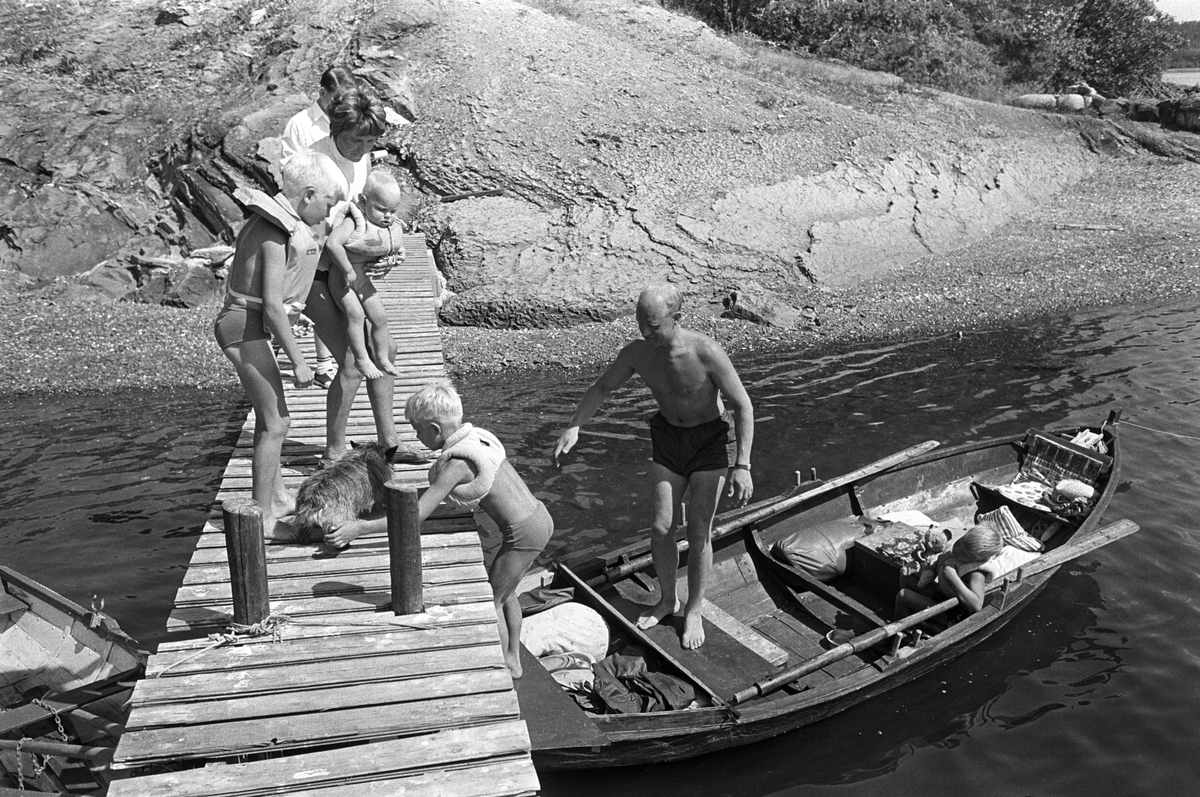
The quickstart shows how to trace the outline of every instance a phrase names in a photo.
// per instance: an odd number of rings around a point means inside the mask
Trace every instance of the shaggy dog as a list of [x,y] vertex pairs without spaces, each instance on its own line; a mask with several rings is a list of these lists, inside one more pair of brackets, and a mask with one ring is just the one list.
[[358,517],[381,506],[384,501],[384,486],[392,477],[390,464],[397,450],[395,446],[385,449],[381,444],[373,443],[360,445],[353,442],[351,451],[330,465],[314,473],[301,484],[297,496],[295,523],[299,542],[319,542],[331,528]]

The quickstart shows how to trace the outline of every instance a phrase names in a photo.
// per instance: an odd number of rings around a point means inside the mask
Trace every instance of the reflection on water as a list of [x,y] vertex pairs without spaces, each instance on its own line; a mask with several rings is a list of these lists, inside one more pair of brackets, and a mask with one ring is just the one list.
[[237,392],[178,391],[169,393],[127,393],[86,397],[22,398],[0,406],[7,421],[0,446],[0,563],[33,577],[85,606],[98,593],[126,631],[148,645],[163,629],[186,565],[211,505],[246,411]]
[[[804,357],[784,355],[738,360],[737,366],[756,405],[755,481],[760,498],[789,488],[798,469],[830,477],[926,439],[955,442],[1064,422],[1094,421],[1116,405],[1125,408],[1125,469],[1107,520],[1131,517],[1143,531],[1064,567],[1034,604],[974,651],[921,679],[818,724],[767,742],[684,763],[592,773],[545,774],[545,795],[845,794],[1177,794],[1200,775],[1190,729],[1200,708],[1200,696],[1190,687],[1200,673],[1200,531],[1193,507],[1200,488],[1200,432],[1197,427],[1199,307],[1100,310],[1001,333],[955,335]],[[0,560],[83,601],[100,592],[125,628],[148,642],[160,632],[245,412],[236,395],[191,395],[9,401],[0,464]],[[552,445],[591,378],[534,375],[468,380],[461,386],[469,419],[503,438],[520,472],[549,504],[558,529],[550,552],[571,562],[635,540],[649,518],[647,417],[655,410],[649,391],[633,383],[611,397],[560,471],[549,461]]]

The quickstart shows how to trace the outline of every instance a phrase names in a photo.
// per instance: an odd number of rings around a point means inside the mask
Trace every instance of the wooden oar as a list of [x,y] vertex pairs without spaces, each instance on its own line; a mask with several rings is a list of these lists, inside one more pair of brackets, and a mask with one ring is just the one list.
[[[912,615],[849,640],[819,656],[737,692],[731,697],[730,702],[735,705],[775,691],[801,677],[875,645],[958,605],[958,598],[950,598]],[[1081,539],[1072,541],[1042,556],[1018,570],[1018,579],[1051,569],[1110,542],[1136,532],[1140,526],[1128,519],[1113,523]]]
[[562,563],[556,563],[556,567],[577,590],[586,595],[595,606],[619,625],[624,632],[639,645],[651,650],[674,668],[698,689],[705,694],[714,705],[724,708],[736,722],[739,718],[739,714],[730,704],[674,656],[655,641],[642,629],[623,615],[566,565]]
[[936,441],[929,440],[879,460],[802,492],[791,495],[761,509],[717,526],[713,531],[713,538],[717,539],[751,524],[778,514],[816,496],[833,491],[865,477],[882,471],[932,450],[940,444]]
[[[714,527],[711,540],[716,541],[755,522],[771,517],[812,498],[838,489],[860,479],[880,472],[932,450],[940,444],[936,441],[930,440],[896,453],[831,480],[799,492],[793,490],[753,511],[739,515]],[[606,570],[604,579],[611,583],[643,568],[652,562],[652,553],[644,553]],[[689,543],[684,539],[677,541],[677,550],[682,553],[688,549]]]
[[751,686],[736,693],[731,697],[730,702],[737,705],[747,700],[773,692],[799,678],[866,649],[959,605],[959,598],[950,598],[914,614],[851,639],[812,659],[769,678],[758,681]]
[[45,755],[74,759],[82,759],[106,762],[110,760],[114,751],[113,747],[105,746],[83,745],[65,743],[41,739],[26,739],[20,740],[12,740],[0,739],[0,750],[15,751],[32,754]]
[[1063,546],[1041,555],[1027,564],[1017,569],[1015,580],[1020,581],[1028,577],[1063,564],[1083,554],[1138,531],[1141,527],[1132,520],[1124,519],[1113,523],[1081,538],[1071,540]]

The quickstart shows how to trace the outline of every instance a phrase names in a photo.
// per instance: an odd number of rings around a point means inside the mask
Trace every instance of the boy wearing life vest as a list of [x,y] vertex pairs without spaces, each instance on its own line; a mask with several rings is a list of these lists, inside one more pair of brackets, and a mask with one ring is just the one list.
[[281,449],[290,425],[281,376],[271,341],[273,337],[293,365],[295,387],[304,388],[313,382],[313,374],[292,334],[292,321],[303,309],[329,228],[329,211],[342,199],[343,181],[337,166],[326,156],[303,151],[282,164],[282,192],[274,197],[253,189],[241,189],[235,194],[252,213],[238,235],[226,285],[226,297],[214,324],[215,337],[225,356],[232,362],[255,410],[254,450],[252,464],[252,495],[262,508],[264,535],[268,540],[291,541],[295,534],[283,519],[294,512],[295,498],[284,486],[280,464]]
[[[553,522],[545,505],[535,497],[506,457],[504,447],[492,433],[462,421],[462,403],[456,391],[448,381],[430,383],[407,400],[406,416],[423,445],[442,452],[429,471],[430,486],[419,498],[419,518],[424,522],[444,500],[456,507],[484,513],[499,526],[502,542],[488,570],[499,622],[499,631],[507,665],[514,679],[522,676],[520,657],[521,610],[515,588],[531,564],[544,549],[553,535]],[[352,521],[326,534],[325,542],[341,548],[364,532],[386,532],[386,518]]]
[[[397,375],[397,370],[392,362],[392,343],[385,306],[364,266],[383,257],[398,254],[402,257],[402,223],[397,214],[403,200],[403,195],[395,179],[386,171],[377,169],[370,172],[362,192],[354,201],[362,213],[365,230],[356,227],[355,220],[348,216],[330,235],[326,247],[336,267],[329,269],[329,289],[346,316],[348,343],[358,369],[368,379],[381,378],[384,374]],[[373,357],[367,348],[364,333],[364,322],[370,322]]]

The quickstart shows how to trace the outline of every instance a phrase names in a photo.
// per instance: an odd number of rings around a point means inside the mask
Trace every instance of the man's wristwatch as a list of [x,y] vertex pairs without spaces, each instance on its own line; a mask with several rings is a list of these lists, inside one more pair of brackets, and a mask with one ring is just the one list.
[[732,467],[735,469],[748,471],[751,471],[751,464],[747,463],[745,464],[741,463],[737,463]]

